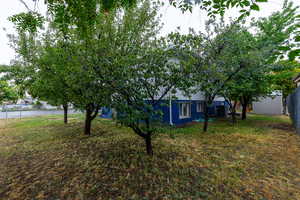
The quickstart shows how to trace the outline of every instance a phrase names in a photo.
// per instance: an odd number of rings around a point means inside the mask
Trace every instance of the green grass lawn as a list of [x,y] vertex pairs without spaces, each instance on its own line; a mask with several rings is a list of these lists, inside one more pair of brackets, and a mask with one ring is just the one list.
[[254,199],[261,200],[272,199],[285,200],[300,199],[300,137],[295,134],[287,117],[270,117],[255,115],[251,115],[247,121],[239,121],[237,125],[233,126],[226,120],[220,120],[210,123],[209,132],[203,134],[201,130],[202,124],[196,124],[182,128],[172,128],[162,127],[153,140],[154,156],[150,157],[146,155],[143,140],[134,134],[128,128],[117,126],[112,121],[98,119],[93,123],[92,136],[88,137],[82,135],[83,121],[83,115],[71,115],[69,124],[64,126],[61,116],[52,116],[0,121],[0,199],[6,200],[37,199],[61,200],[66,199],[75,200],[114,199],[172,199],[214,199],[218,200],[229,199]]

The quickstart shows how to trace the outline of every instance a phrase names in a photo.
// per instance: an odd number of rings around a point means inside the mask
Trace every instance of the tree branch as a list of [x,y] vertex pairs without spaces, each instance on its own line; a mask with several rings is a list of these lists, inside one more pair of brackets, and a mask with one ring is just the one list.
[[24,0],[19,0],[26,8],[28,11],[32,12],[32,11],[29,7],[25,2]]

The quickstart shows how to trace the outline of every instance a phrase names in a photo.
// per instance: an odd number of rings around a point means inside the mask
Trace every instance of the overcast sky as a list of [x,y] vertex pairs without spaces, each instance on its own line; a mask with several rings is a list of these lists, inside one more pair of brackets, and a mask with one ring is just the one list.
[[[204,26],[204,22],[207,20],[206,13],[200,9],[194,8],[192,13],[187,12],[183,14],[180,10],[173,7],[166,3],[166,5],[160,10],[163,15],[162,22],[165,24],[162,30],[162,34],[166,34],[172,31],[176,30],[177,27],[181,27],[181,31],[184,33],[187,33],[189,28],[191,27],[198,31],[203,30]],[[13,59],[15,55],[14,50],[10,48],[8,44],[9,42],[7,35],[9,33],[15,33],[11,23],[7,19],[8,17],[18,13],[26,11],[25,6],[18,1],[20,0],[5,0],[6,2],[1,4],[0,11],[0,64],[9,64],[11,59]],[[264,17],[269,16],[272,12],[279,11],[282,7],[284,0],[269,0],[269,3],[260,3],[261,10],[258,12],[253,11],[251,17]],[[235,10],[227,11],[226,17],[237,17],[239,13]],[[41,12],[45,12],[45,6],[41,3],[36,8]],[[32,0],[25,0],[28,4],[30,8],[34,8],[34,5],[32,4]],[[295,5],[300,5],[300,0],[292,0]]]

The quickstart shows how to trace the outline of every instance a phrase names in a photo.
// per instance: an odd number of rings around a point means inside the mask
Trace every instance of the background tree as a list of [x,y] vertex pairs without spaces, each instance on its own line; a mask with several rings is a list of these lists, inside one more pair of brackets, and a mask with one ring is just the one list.
[[247,57],[249,49],[252,45],[249,45],[253,39],[252,35],[236,23],[233,23],[229,25],[225,25],[224,23],[217,23],[209,21],[206,28],[206,34],[201,33],[200,35],[191,34],[191,37],[198,37],[202,39],[202,42],[198,42],[201,40],[193,40],[189,39],[191,42],[191,63],[193,67],[192,77],[195,82],[195,91],[204,93],[204,115],[205,123],[204,121],[203,131],[206,132],[208,128],[208,122],[209,118],[208,107],[213,104],[214,99],[224,91],[227,82],[233,79],[241,70],[247,66]]
[[[79,19],[75,21],[65,21],[72,16],[72,13],[68,13],[68,7],[55,4],[53,8],[53,12],[59,12],[62,8],[64,13],[53,13],[52,16],[57,29],[61,34],[66,36],[65,40],[69,41],[66,46],[68,54],[64,59],[68,60],[68,64],[64,64],[64,76],[69,87],[71,100],[75,107],[86,110],[85,129],[85,134],[90,134],[91,121],[97,116],[100,107],[111,105],[112,95],[120,91],[118,88],[126,84],[131,76],[131,71],[126,69],[136,65],[137,61],[151,41],[155,36],[157,32],[158,24],[156,20],[157,12],[157,5],[145,1],[141,1],[136,8],[126,9],[121,8],[104,13],[95,11],[96,7],[90,7],[86,5],[82,5],[86,12],[98,14],[87,19],[84,13],[83,16],[75,16]],[[118,80],[124,80],[121,84],[117,84]],[[72,28],[68,27],[73,24]],[[125,80],[121,77],[127,78]]]
[[282,92],[283,110],[283,114],[287,115],[287,98],[289,94],[291,94],[296,87],[296,85],[293,80],[300,72],[300,66],[299,62],[295,61],[280,61],[274,65],[271,76],[274,89]]
[[[78,21],[78,24],[84,22],[80,20],[84,15],[86,19],[85,21],[89,21],[94,17],[93,13],[85,12],[83,8],[100,7],[103,11],[108,12],[115,9],[119,7],[123,7],[127,8],[136,5],[137,0],[94,0],[90,1],[80,0],[81,1],[65,0],[62,1],[58,0],[47,0],[49,1],[44,1],[48,8],[48,11],[52,11],[55,10],[58,15],[62,15],[62,7],[68,8],[69,17],[63,19],[68,23],[73,20]],[[194,6],[198,6],[202,9],[208,12],[208,16],[214,17],[219,15],[222,16],[225,14],[225,11],[231,8],[238,8],[241,15],[239,19],[242,19],[250,15],[251,11],[259,11],[260,9],[259,4],[263,2],[268,2],[268,0],[225,0],[221,1],[209,0],[169,0],[170,4],[184,11],[190,10],[191,11]],[[300,43],[300,39],[299,30],[293,35],[291,35],[291,39],[296,45],[292,48],[282,48],[281,51],[283,51],[281,55],[288,53],[289,58],[292,60],[300,56],[300,51],[299,47]],[[30,9],[25,0],[19,0],[30,12],[35,10]],[[295,23],[299,23],[300,17],[299,15],[295,15]],[[290,3],[286,0],[285,1],[283,6],[288,7]],[[37,5],[38,0],[33,0]],[[61,12],[57,12],[59,10]]]
[[[224,95],[228,102],[240,102],[242,106],[242,120],[245,120],[247,116],[247,106],[254,101],[258,101],[260,97],[265,97],[271,94],[273,90],[272,84],[270,76],[269,71],[266,70],[265,66],[261,66],[253,64],[253,65],[247,66],[245,69],[235,76],[235,78],[229,82],[226,86],[225,95]],[[236,112],[236,107],[232,107],[232,117],[234,123],[235,121],[234,115]]]
[[232,121],[234,124],[236,121],[236,108],[238,102],[242,105],[242,120],[246,119],[247,107],[250,103],[259,99],[259,97],[264,97],[269,95],[273,91],[272,85],[270,79],[270,72],[271,66],[268,62],[267,55],[269,55],[269,51],[273,50],[272,48],[268,48],[268,51],[259,47],[255,36],[248,33],[248,40],[244,40],[244,44],[246,48],[244,52],[241,57],[244,61],[245,68],[238,73],[234,78],[226,83],[223,91],[219,94],[224,97],[226,101],[229,105],[231,113]]
[[300,37],[299,39],[300,24],[299,7],[294,5],[292,2],[285,1],[282,10],[274,13],[271,16],[263,18],[253,22],[253,24],[257,32],[257,38],[261,48],[268,49],[266,48],[272,49],[272,55],[269,55],[271,63],[279,59],[284,59],[285,55],[288,54],[289,59],[293,60],[300,55],[299,46]]
[[[19,56],[19,58],[11,68],[10,71],[10,76],[14,81],[23,90],[23,94],[27,92],[34,97],[47,102],[53,105],[59,106],[61,105],[64,109],[64,123],[67,123],[68,104],[70,101],[67,92],[68,88],[62,75],[57,66],[59,64],[61,69],[64,65],[61,52],[59,53],[59,48],[51,48],[49,40],[49,32],[42,37],[39,33],[39,29],[41,29],[44,19],[36,13],[23,13],[10,17],[10,19],[15,25],[18,32],[18,36],[11,36],[12,43]],[[59,38],[51,41],[51,44],[55,44]]]
[[[49,42],[47,38],[43,37],[38,34],[38,29],[42,23],[40,16],[33,12],[17,14],[10,19],[15,23],[20,37],[15,38],[16,49],[21,57],[19,61],[23,66],[30,66],[25,68],[27,73],[23,80],[26,80],[26,86],[33,85],[30,90],[34,95],[52,102],[62,101],[65,105],[66,99],[74,104],[78,108],[86,111],[85,128],[84,134],[90,135],[91,122],[97,115],[100,107],[106,105],[110,98],[106,94],[103,79],[107,78],[102,74],[105,61],[108,55],[111,50],[109,42],[111,38],[105,37],[114,27],[122,15],[120,10],[115,10],[107,14],[103,14],[109,4],[107,1],[67,1],[63,3],[56,1],[48,1],[49,19],[50,29],[54,30],[56,38]],[[101,12],[98,11],[99,5]]]
[[8,83],[8,82],[4,80],[0,80],[0,103],[2,104],[8,102],[16,102],[18,99],[18,93],[16,88]]
[[81,46],[83,44],[73,44],[68,47],[68,59],[68,64],[64,66],[62,72],[67,84],[69,88],[69,92],[68,93],[70,97],[71,103],[78,109],[85,111],[85,116],[84,135],[91,135],[91,129],[92,121],[96,118],[101,107],[110,105],[109,104],[110,93],[114,91],[108,90],[106,86],[104,81],[105,77],[101,76],[98,76],[98,74],[102,73],[97,70],[101,67],[101,63],[95,63],[93,59],[96,59],[97,53],[91,51],[96,49],[95,43],[89,46],[90,50],[85,45]]
[[182,69],[177,62],[170,61],[174,56],[173,51],[169,46],[166,40],[162,39],[156,39],[160,27],[157,17],[157,12],[160,4],[152,4],[145,2],[136,8],[127,11],[123,19],[123,23],[118,32],[109,39],[115,38],[114,50],[109,58],[109,62],[106,62],[108,71],[106,76],[111,78],[108,83],[114,92],[112,96],[113,107],[118,111],[117,121],[126,126],[132,128],[135,133],[144,139],[146,146],[147,154],[153,155],[152,142],[152,136],[156,131],[154,124],[159,121],[162,114],[158,107],[163,105],[166,96],[169,95],[172,89],[176,88],[182,80]]
[[34,80],[28,89],[29,93],[34,97],[47,102],[52,105],[58,106],[62,106],[64,111],[64,123],[67,124],[68,122],[68,107],[71,101],[71,98],[69,93],[70,89],[69,85],[68,85],[63,72],[66,62],[64,49],[59,47],[59,44],[55,44],[55,41],[48,41],[50,39],[48,38],[43,46],[39,53],[39,58],[36,63],[38,69],[36,73],[32,74]]
[[158,44],[155,44],[152,48],[148,47],[148,49],[143,51],[143,55],[137,61],[136,65],[127,66],[128,73],[120,79],[118,85],[121,85],[113,97],[118,113],[117,120],[123,124],[133,129],[135,133],[142,137],[145,140],[147,153],[151,156],[153,153],[151,139],[152,141],[152,136],[156,131],[156,126],[157,122],[160,122],[162,115],[162,111],[158,107],[165,106],[168,101],[168,99],[172,92],[172,90],[186,87],[184,83],[188,71],[181,65],[179,60],[173,60],[175,54],[172,49],[170,50],[166,50],[168,46],[164,45],[165,42],[157,41]]
[[242,106],[242,119],[246,119],[247,106],[253,101],[258,99],[259,96],[265,96],[270,93],[270,90],[274,89],[270,80],[270,76],[272,73],[272,64],[283,58],[282,54],[287,50],[295,47],[295,43],[291,42],[291,37],[296,33],[298,29],[297,18],[297,13],[298,7],[294,7],[292,3],[285,2],[282,11],[273,13],[270,17],[264,18],[254,21],[252,25],[256,29],[257,33],[255,35],[255,48],[259,51],[259,55],[256,60],[261,60],[261,63],[255,64],[256,68],[257,69],[249,68],[254,70],[248,76],[249,77],[248,82],[245,82],[247,87],[242,90],[243,94],[240,98],[240,102]]

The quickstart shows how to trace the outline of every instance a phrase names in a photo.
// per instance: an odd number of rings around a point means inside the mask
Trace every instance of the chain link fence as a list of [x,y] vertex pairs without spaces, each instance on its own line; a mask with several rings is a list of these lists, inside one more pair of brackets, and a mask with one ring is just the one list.
[[[60,109],[53,109],[49,110],[43,109],[34,109],[26,110],[18,109],[20,110],[5,109],[5,106],[0,112],[0,119],[7,119],[22,118],[39,116],[50,115],[63,115],[64,113],[64,111]],[[81,112],[71,109],[69,111],[68,109],[68,114],[80,113]]]

